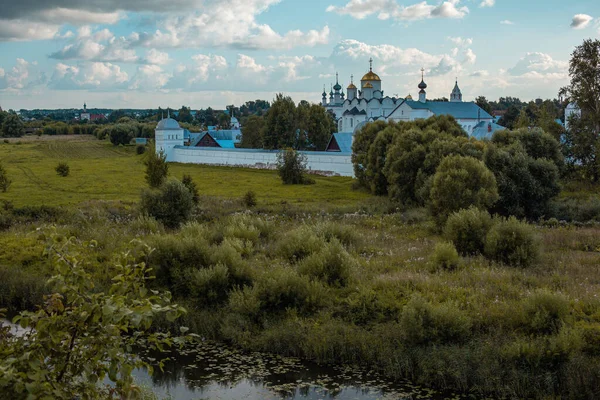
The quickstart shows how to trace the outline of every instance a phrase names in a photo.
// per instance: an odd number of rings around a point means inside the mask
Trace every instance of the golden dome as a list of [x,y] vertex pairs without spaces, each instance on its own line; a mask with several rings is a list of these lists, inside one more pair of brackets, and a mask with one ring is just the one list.
[[368,82],[362,87],[366,89],[367,88],[373,88],[373,85],[369,82]]
[[413,97],[409,94],[406,98],[406,100],[413,100]]
[[365,74],[361,80],[362,81],[381,81],[380,77],[378,75],[371,71],[370,71],[366,74]]
[[357,87],[352,83],[346,88],[349,90],[353,89],[357,89]]

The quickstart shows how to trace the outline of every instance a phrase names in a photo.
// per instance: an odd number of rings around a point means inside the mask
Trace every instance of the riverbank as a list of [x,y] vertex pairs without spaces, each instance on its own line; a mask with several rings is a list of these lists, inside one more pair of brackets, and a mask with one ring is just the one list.
[[600,395],[600,299],[600,230],[597,225],[578,226],[553,222],[534,228],[544,244],[541,259],[529,268],[509,267],[477,256],[461,258],[456,269],[441,268],[432,260],[433,247],[442,241],[424,209],[394,210],[375,200],[351,211],[346,206],[322,208],[282,204],[248,209],[240,200],[221,201],[205,197],[192,222],[175,231],[167,231],[154,220],[138,215],[135,205],[116,202],[92,202],[76,208],[28,208],[10,212],[14,222],[0,234],[0,305],[13,311],[38,305],[46,288],[42,285],[51,268],[43,253],[46,229],[51,226],[82,241],[96,240],[96,246],[80,250],[101,290],[109,284],[115,255],[132,246],[131,239],[139,239],[156,249],[146,260],[156,271],[156,287],[168,288],[189,313],[180,323],[206,338],[222,341],[243,349],[305,358],[321,363],[358,364],[377,371],[392,379],[406,378],[424,386],[470,393],[478,397],[489,395],[517,398],[593,398]]

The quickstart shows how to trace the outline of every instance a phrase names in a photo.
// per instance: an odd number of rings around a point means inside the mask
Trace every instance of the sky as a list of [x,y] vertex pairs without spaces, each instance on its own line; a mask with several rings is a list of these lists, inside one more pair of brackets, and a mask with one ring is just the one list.
[[568,62],[573,49],[585,39],[600,38],[600,2],[595,0],[171,0],[20,0],[0,8],[0,105],[3,109],[80,108],[85,101],[89,108],[146,108],[190,106],[195,109],[211,106],[218,109],[256,99],[270,100],[281,91],[296,100],[320,101],[324,85],[329,92],[338,72],[340,84],[345,88],[353,76],[356,84],[369,69],[369,59],[373,57],[373,69],[381,78],[384,95],[404,97],[417,94],[423,67],[429,98],[448,97],[457,78],[465,101],[471,101],[481,94],[489,99],[511,96],[527,100],[538,98],[555,98],[560,87],[568,84]]

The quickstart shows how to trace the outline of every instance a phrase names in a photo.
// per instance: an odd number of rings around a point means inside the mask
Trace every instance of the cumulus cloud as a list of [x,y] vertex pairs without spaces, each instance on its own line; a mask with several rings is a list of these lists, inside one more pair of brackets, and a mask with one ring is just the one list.
[[84,26],[79,29],[76,38],[71,42],[58,51],[50,54],[50,58],[61,60],[82,60],[106,62],[123,62],[134,63],[143,61],[137,55],[134,49],[131,49],[127,40],[123,37],[116,38],[109,29],[103,29],[92,33],[90,26]]
[[14,92],[20,92],[25,89],[36,87],[37,86],[47,84],[47,76],[42,72],[38,71],[36,62],[29,62],[21,58],[17,58],[13,67],[8,69],[0,68],[0,90],[6,90]]
[[568,67],[569,65],[567,61],[554,60],[550,55],[539,52],[530,52],[518,61],[516,65],[507,71],[510,75],[517,76],[524,75],[529,73],[550,74],[558,73],[564,75],[568,75]]
[[448,0],[436,5],[432,5],[425,1],[408,6],[400,5],[394,0],[350,0],[346,5],[339,7],[331,5],[327,7],[326,11],[350,16],[357,19],[363,19],[376,13],[378,18],[384,20],[391,18],[403,21],[411,21],[432,18],[448,18],[459,19],[465,17],[469,12],[468,6],[460,6],[460,0]]
[[495,0],[484,0],[480,3],[479,7],[483,8],[488,7],[493,7],[495,4]]
[[37,40],[45,40],[54,38],[59,32],[60,26],[55,24],[50,24],[38,22],[34,22],[17,19],[15,20],[0,20],[0,41],[14,41]]
[[472,38],[452,37],[447,37],[447,39],[456,45],[461,47],[465,47],[469,46],[473,44],[473,40]]
[[515,23],[509,20],[503,20],[499,23],[501,24],[506,25],[514,25]]
[[136,73],[128,85],[129,90],[149,91],[160,90],[167,84],[171,76],[170,74],[165,72],[159,65],[144,65],[139,67]]
[[578,14],[574,16],[570,25],[573,29],[583,29],[587,27],[593,19],[594,18],[589,15],[585,14]]
[[76,65],[69,65],[61,63],[57,64],[49,83],[49,88],[60,90],[97,89],[108,90],[110,89],[123,88],[129,78],[127,73],[121,70],[120,66],[111,63],[95,62],[89,62]]

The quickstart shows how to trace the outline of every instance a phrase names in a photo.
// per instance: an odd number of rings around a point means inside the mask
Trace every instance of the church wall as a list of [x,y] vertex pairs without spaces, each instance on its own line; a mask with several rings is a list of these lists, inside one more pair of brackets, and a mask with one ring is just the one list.
[[[234,149],[196,148],[189,148],[178,146],[173,150],[174,156],[172,161],[182,163],[245,167],[263,169],[276,169],[278,151]],[[313,171],[320,171],[330,175],[353,176],[353,168],[350,154],[340,154],[320,152],[301,152],[307,156],[307,168]]]

